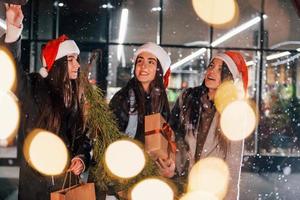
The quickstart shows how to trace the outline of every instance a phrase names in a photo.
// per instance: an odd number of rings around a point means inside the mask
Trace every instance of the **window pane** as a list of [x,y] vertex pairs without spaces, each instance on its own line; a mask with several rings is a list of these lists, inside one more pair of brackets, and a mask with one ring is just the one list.
[[30,2],[28,3],[24,6],[22,6],[22,10],[24,15],[23,23],[22,38],[23,39],[28,39],[29,37],[30,19],[30,14],[31,4]]
[[255,18],[260,16],[260,0],[252,1],[254,0],[238,0],[237,2],[239,9],[239,14],[237,18],[236,24],[234,24],[227,28],[222,29],[218,28],[214,28],[213,39],[213,41],[215,41],[223,36],[235,28],[239,28],[236,30],[241,30],[234,36],[232,36],[227,39],[223,42],[216,46],[225,47],[257,47],[259,43],[258,37],[260,25],[259,20],[251,26],[249,26],[246,30],[242,31],[239,27],[242,25],[245,25],[245,23],[249,22]]
[[[171,108],[172,108],[178,96],[179,96],[183,89],[190,87],[195,87],[201,85],[204,78],[204,72],[207,65],[207,50],[204,53],[191,60],[184,64],[172,70],[170,78],[169,86],[167,92]],[[167,48],[171,58],[173,64],[194,53],[200,49],[184,48]]]
[[294,1],[270,0],[265,0],[265,12],[268,18],[265,22],[265,28],[268,32],[269,38],[269,46],[272,50],[274,48],[277,49],[295,49],[300,47],[300,21],[298,13],[300,8],[295,6]]
[[60,34],[66,34],[70,36],[70,38],[77,40],[86,41],[105,42],[106,40],[107,25],[106,24],[107,19],[106,15],[107,11],[107,8],[103,8],[102,6],[106,1],[103,0],[79,1],[75,3],[71,0],[66,0],[68,1],[64,1],[64,7],[58,7],[60,11]]
[[9,142],[2,140],[0,140],[0,158],[17,158],[17,143],[16,139],[13,139],[13,141],[9,141]]
[[131,73],[133,66],[133,62],[132,60],[134,52],[135,51],[137,47],[135,46],[124,46],[120,45],[119,47],[120,51],[124,53],[125,54],[119,54],[120,56],[119,58],[118,53],[118,45],[110,45],[109,50],[109,55],[108,72],[109,70],[107,81],[108,79],[108,86],[111,87],[122,87],[128,82],[131,77]]
[[267,57],[266,65],[264,66],[262,99],[261,124],[260,137],[261,143],[260,145],[262,154],[281,155],[281,156],[285,155],[289,156],[300,155],[300,142],[299,138],[300,128],[300,97],[299,93],[300,87],[299,83],[300,77],[300,73],[299,54],[284,56],[276,60],[269,57],[271,53],[269,53]]
[[101,68],[102,58],[102,50],[100,49],[94,49],[96,50],[88,51],[81,51],[80,54],[80,71],[83,72],[88,72],[88,77],[89,81],[93,84],[97,83],[97,71],[98,67]]
[[106,81],[107,75],[107,60],[104,58],[107,58],[107,48],[104,46],[100,46],[96,48],[95,47],[81,48],[80,57],[80,61],[81,71],[87,71],[88,73],[88,78],[90,82],[90,83],[95,84],[101,88],[104,93],[106,92],[107,86],[107,79]]
[[[172,70],[171,78],[169,86],[169,88],[180,89],[188,87],[194,87],[198,86],[202,83],[203,79],[204,72],[207,65],[207,51],[204,52],[204,53],[191,60],[184,64]],[[194,53],[200,49],[180,48],[168,48],[171,59],[173,63],[173,64]]]
[[196,45],[208,45],[209,37],[209,26],[198,17],[194,10],[192,5],[192,1],[165,0],[163,2],[163,24],[162,43],[169,44],[173,44]]
[[[111,17],[110,36],[110,42],[133,43],[144,43],[149,41],[153,42],[157,42],[158,20],[159,12],[152,9],[159,7],[159,0],[144,1],[138,0],[128,0],[126,4],[120,4],[113,8],[110,17]],[[126,7],[128,10],[128,16],[125,11]],[[119,36],[124,35],[124,40]],[[122,12],[123,11],[123,18],[121,21]],[[124,27],[121,32],[120,27]]]
[[40,42],[31,42],[30,45],[30,54],[29,61],[30,65],[29,70],[30,73],[34,72],[38,72],[40,68],[41,66],[42,68],[42,63],[40,58],[42,45],[46,43]]
[[[112,97],[120,88],[125,86],[132,76],[133,62],[133,60],[132,60],[134,52],[137,48],[137,46],[110,45],[109,48],[108,69],[108,74],[107,79],[108,83],[107,92],[107,99],[111,99]],[[119,49],[119,56],[118,53],[118,47]]]
[[[0,169],[0,186],[1,184],[0,191],[0,198],[6,200],[10,200],[8,199],[14,200],[18,199],[18,195],[19,177],[19,167],[3,166],[1,166]],[[12,160],[9,160],[8,163],[11,163]]]
[[38,16],[37,18],[33,18],[37,21],[34,23],[37,23],[37,33],[33,33],[36,34],[37,39],[45,39],[47,40],[52,39],[53,35],[54,13],[54,8],[53,1],[41,1],[35,2],[33,1],[34,6],[38,6],[34,11],[34,13],[31,13]]

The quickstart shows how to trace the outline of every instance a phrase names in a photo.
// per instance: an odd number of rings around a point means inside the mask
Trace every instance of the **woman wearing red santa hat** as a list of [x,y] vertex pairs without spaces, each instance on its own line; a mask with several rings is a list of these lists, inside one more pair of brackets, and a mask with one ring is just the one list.
[[231,52],[229,51],[222,54],[218,54],[211,60],[206,73],[204,81],[201,86],[186,89],[179,97],[171,112],[171,117],[169,123],[175,132],[178,151],[176,159],[176,174],[175,178],[179,184],[184,187],[184,183],[192,166],[200,159],[212,156],[222,158],[226,162],[229,167],[231,177],[228,192],[225,199],[228,200],[238,199],[239,193],[239,184],[243,151],[243,141],[234,142],[227,139],[221,132],[219,124],[220,115],[217,111],[213,102],[216,91],[219,85],[225,80],[241,81],[245,92],[247,91],[248,83],[248,71],[244,60],[241,54],[237,52]]
[[144,116],[155,113],[161,113],[164,118],[168,120],[170,112],[165,88],[168,83],[168,77],[170,74],[170,68],[171,61],[168,54],[159,46],[153,43],[147,43],[139,48],[134,55],[134,61],[135,65],[133,78],[130,79],[127,85],[114,95],[110,102],[110,107],[115,115],[116,116],[120,131],[121,131],[138,140],[144,143],[145,138],[144,133]]
[[[74,174],[79,175],[87,169],[89,163],[91,146],[90,141],[86,135],[83,114],[83,98],[84,94],[79,94],[80,81],[78,77],[80,65],[78,60],[80,52],[75,42],[64,35],[54,40],[48,42],[42,49],[42,53],[43,67],[40,73],[33,73],[27,74],[22,68],[20,64],[20,34],[16,37],[10,32],[17,33],[8,25],[7,36],[5,41],[14,44],[11,48],[18,65],[17,71],[18,83],[18,97],[21,101],[22,115],[22,119],[20,133],[18,138],[19,146],[18,150],[22,151],[23,142],[28,133],[37,128],[41,128],[57,134],[64,142],[68,149],[71,160],[68,170]],[[64,175],[52,177],[43,175],[33,169],[25,160],[22,152],[19,152],[20,157],[19,200],[45,200],[50,199],[50,192],[54,190],[58,190],[62,187]],[[7,24],[19,18],[21,18],[19,25],[22,21],[23,17],[21,6],[7,5]],[[19,27],[12,27],[21,29],[22,25]]]
[[[80,51],[75,42],[64,35],[58,38],[49,42],[43,47],[41,56],[43,65],[39,73],[35,73],[27,74],[19,68],[19,83],[22,88],[19,98],[23,101],[22,110],[26,117],[24,119],[24,136],[35,128],[42,128],[57,134],[65,143],[72,159],[68,170],[74,174],[79,175],[87,169],[89,163],[91,146],[90,141],[86,135],[86,129],[84,123],[83,98],[83,94],[79,94],[80,80],[78,77],[80,67],[79,60],[79,55]],[[50,199],[50,191],[61,189],[64,175],[55,177],[44,176],[33,169],[22,158],[21,163],[19,185],[19,199],[40,199]]]
[[[148,42],[137,49],[134,55],[134,76],[129,81],[127,85],[114,95],[109,105],[116,117],[120,131],[141,142],[144,143],[145,139],[144,128],[144,116],[159,112],[167,121],[169,119],[170,111],[166,92],[165,88],[167,87],[170,73],[170,67],[171,61],[169,56],[165,50],[156,44]],[[175,163],[170,160],[163,160],[159,159],[158,165],[161,170],[162,175],[168,176],[168,168],[175,168]]]

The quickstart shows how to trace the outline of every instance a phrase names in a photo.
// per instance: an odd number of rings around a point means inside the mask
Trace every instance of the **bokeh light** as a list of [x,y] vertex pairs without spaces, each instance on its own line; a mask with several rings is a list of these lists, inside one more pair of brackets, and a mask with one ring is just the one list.
[[43,130],[39,129],[35,129],[26,137],[23,149],[24,155],[26,160],[30,165],[33,168],[39,172],[46,175],[58,175],[62,173],[66,169],[68,162],[69,157],[68,155],[68,151],[65,144],[60,137],[50,132]]
[[233,141],[243,140],[244,139],[250,135],[254,130],[256,126],[257,118],[254,110],[247,101],[243,100],[238,100],[229,104],[223,111],[221,115],[220,123],[221,129],[224,135],[229,139]]
[[131,194],[131,200],[173,200],[174,198],[174,193],[171,187],[165,182],[159,179],[151,178],[143,180],[139,183],[132,189]]
[[189,192],[184,195],[184,196],[179,199],[181,200],[219,200],[216,196],[210,193],[202,191],[196,191],[192,192]]
[[13,90],[15,85],[16,77],[16,71],[15,66],[13,60],[5,50],[0,48],[0,91],[6,91]]
[[189,175],[188,184],[188,192],[202,191],[205,192],[209,193],[215,196],[220,199],[223,199],[226,195],[230,176],[228,167],[227,165],[222,159],[213,157],[207,157],[209,158],[202,159],[195,164],[191,170]]
[[238,95],[239,96],[237,87],[234,85],[233,81],[224,81],[217,89],[214,99],[214,103],[219,113],[221,113],[228,104],[238,99]]
[[238,8],[237,3],[233,0],[193,0],[192,3],[193,3],[193,7],[197,15],[204,21],[209,24],[214,25],[221,25],[229,23],[234,20],[238,13]]
[[141,172],[145,165],[146,160],[145,157],[144,153],[141,147],[132,141],[128,140],[119,140],[109,145],[105,153],[105,162],[108,169],[112,174],[118,177],[123,178],[129,178],[133,177],[137,175]]
[[19,126],[20,116],[20,112],[16,97],[15,97],[13,93],[7,91],[7,92],[0,92],[0,140],[6,140],[10,139],[15,136],[16,133]]

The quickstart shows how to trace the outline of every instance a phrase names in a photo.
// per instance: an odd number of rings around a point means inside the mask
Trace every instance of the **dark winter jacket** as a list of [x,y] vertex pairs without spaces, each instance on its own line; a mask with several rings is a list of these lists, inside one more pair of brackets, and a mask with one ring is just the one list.
[[[230,173],[230,179],[228,192],[224,200],[235,200],[239,198],[239,184],[240,178],[242,157],[243,155],[244,142],[242,141],[237,142],[229,141],[229,149],[227,149],[227,154],[221,150],[219,142],[216,138],[216,133],[221,134],[220,132],[217,132],[219,120],[220,119],[219,114],[215,109],[213,104],[207,105],[210,102],[205,101],[203,96],[207,95],[207,89],[204,85],[193,88],[189,88],[182,93],[179,97],[171,112],[170,124],[175,133],[177,146],[178,151],[176,155],[176,177],[178,184],[182,186],[182,183],[188,181],[186,179],[191,168],[198,159],[209,157],[217,157],[223,159],[228,165]],[[206,118],[203,119],[203,113],[207,106],[211,106],[214,111],[212,118],[208,120],[208,124]],[[201,147],[201,151],[195,151],[199,146]],[[209,127],[207,131],[202,130],[207,126]],[[204,119],[204,124],[199,121]],[[201,123],[204,126],[200,128]],[[198,157],[197,153],[201,154]],[[204,136],[200,134],[205,134]]]
[[[51,93],[45,80],[39,74],[35,73],[27,74],[22,68],[20,64],[21,47],[20,46],[20,39],[16,42],[8,45],[14,56],[17,62],[17,68],[18,88],[17,95],[21,103],[22,115],[18,141],[19,142],[18,153],[20,160],[19,192],[19,200],[46,200],[50,199],[50,192],[61,189],[64,175],[52,177],[43,175],[31,168],[23,157],[22,148],[24,140],[29,132],[35,128],[40,115],[43,111],[41,108],[45,100],[50,99]],[[63,115],[60,128],[58,135],[65,143],[69,151],[70,158],[78,156],[83,160],[87,169],[89,164],[91,147],[90,142],[85,133],[85,130],[81,127],[76,128],[76,131],[71,131],[76,121],[74,113],[77,110],[66,109],[62,110]]]
[[[130,91],[133,91],[134,96],[138,94],[136,82],[131,79],[125,87],[124,87],[114,95],[109,104],[110,109],[112,110],[116,118],[118,126],[120,131],[125,133],[129,120],[130,108]],[[137,113],[138,115],[138,121],[137,126],[136,133],[134,138],[144,143],[145,139],[144,132],[144,117],[147,115],[153,114],[150,96],[146,94],[145,97],[144,101],[145,109],[145,113]],[[167,108],[163,107],[160,112],[163,117],[164,117],[167,121],[169,117],[169,113]]]

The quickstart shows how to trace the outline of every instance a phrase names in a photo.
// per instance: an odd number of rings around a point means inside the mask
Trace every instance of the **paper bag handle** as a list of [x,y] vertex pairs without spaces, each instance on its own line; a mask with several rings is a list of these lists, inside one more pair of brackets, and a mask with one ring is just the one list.
[[[62,187],[62,190],[65,189],[65,186],[68,175],[69,175],[69,186],[67,187],[70,187],[72,182],[72,173],[73,172],[69,171],[65,173],[67,174],[65,175]],[[75,185],[77,185],[79,181],[80,184],[80,180],[79,176],[76,176],[75,182],[76,180]]]

